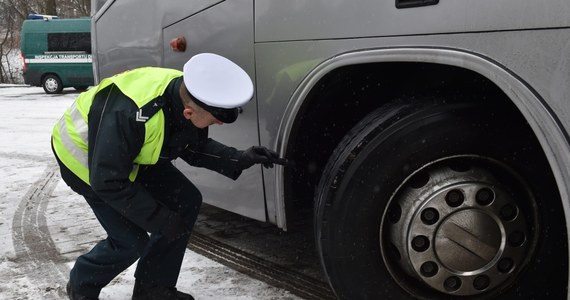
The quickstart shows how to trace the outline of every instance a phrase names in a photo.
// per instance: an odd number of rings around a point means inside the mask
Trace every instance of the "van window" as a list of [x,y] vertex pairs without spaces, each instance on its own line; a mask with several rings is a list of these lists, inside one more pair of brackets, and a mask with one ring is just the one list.
[[91,54],[91,48],[90,33],[80,32],[74,32],[70,33],[48,33],[48,52],[63,52],[78,51],[87,53]]

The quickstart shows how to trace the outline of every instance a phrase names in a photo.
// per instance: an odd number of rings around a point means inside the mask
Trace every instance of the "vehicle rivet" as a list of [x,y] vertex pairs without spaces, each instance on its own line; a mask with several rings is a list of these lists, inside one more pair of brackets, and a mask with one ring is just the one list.
[[433,208],[427,208],[423,210],[421,214],[421,219],[425,225],[431,225],[435,223],[439,220],[439,214],[437,210]]
[[478,290],[481,291],[487,288],[490,284],[490,280],[488,276],[484,275],[480,275],[475,278],[473,282],[473,287]]
[[487,188],[482,188],[484,189],[479,190],[476,195],[476,200],[480,205],[485,206],[491,204],[494,200],[494,193],[491,189]]
[[416,236],[412,241],[412,247],[415,251],[419,252],[423,252],[427,250],[429,248],[430,244],[430,243],[429,239],[425,236],[419,235],[421,236]]
[[431,277],[437,274],[438,270],[438,267],[436,263],[431,261],[430,261],[423,263],[420,268],[420,270],[421,274],[425,277]]
[[444,282],[444,287],[447,291],[451,292],[456,291],[461,287],[461,279],[455,276],[450,276],[452,277],[448,277]]
[[454,189],[455,190],[451,190],[446,196],[446,203],[451,207],[455,207],[453,208],[460,206],[464,201],[464,196],[462,192],[458,190]]

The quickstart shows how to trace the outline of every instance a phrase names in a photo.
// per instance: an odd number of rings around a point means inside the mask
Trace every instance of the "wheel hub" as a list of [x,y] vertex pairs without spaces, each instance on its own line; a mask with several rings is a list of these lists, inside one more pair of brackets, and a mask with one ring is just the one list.
[[503,238],[501,225],[491,216],[484,211],[476,209],[468,209],[453,213],[442,222],[435,234],[434,253],[444,267],[457,272],[474,272],[482,270],[489,265],[501,250],[501,245]]
[[57,82],[53,79],[49,78],[51,79],[47,79],[45,83],[46,88],[50,91],[55,91],[57,88]]
[[[509,284],[522,268],[535,243],[530,234],[532,228],[538,225],[528,222],[521,207],[531,205],[532,197],[527,194],[522,197],[520,191],[513,193],[511,189],[495,178],[487,168],[474,166],[464,169],[453,168],[448,161],[440,161],[434,165],[419,171],[403,184],[392,200],[383,229],[390,244],[389,249],[398,253],[387,264],[392,273],[402,273],[420,280],[433,290],[452,295],[471,296],[481,294]],[[408,286],[407,290],[415,290]]]

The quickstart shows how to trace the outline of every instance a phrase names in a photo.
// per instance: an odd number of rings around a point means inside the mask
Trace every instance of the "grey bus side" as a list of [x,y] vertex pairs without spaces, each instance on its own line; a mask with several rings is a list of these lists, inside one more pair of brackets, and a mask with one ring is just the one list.
[[[180,165],[187,175],[201,186],[205,202],[284,228],[304,209],[313,209],[317,248],[329,283],[339,298],[435,299],[460,296],[482,299],[568,298],[568,227],[570,184],[570,104],[570,67],[567,46],[570,35],[570,8],[564,0],[541,3],[534,1],[360,1],[357,6],[352,1],[205,0],[192,2],[172,1],[166,6],[149,1],[94,1],[94,59],[96,74],[100,79],[130,68],[147,65],[180,68],[189,57],[202,51],[223,54],[242,65],[256,82],[256,98],[244,107],[236,125],[210,130],[214,138],[240,148],[255,143],[269,145],[297,163],[297,169],[277,167],[275,171],[249,170],[236,182]],[[188,44],[186,52],[172,51],[169,41],[182,35]],[[219,186],[229,186],[233,195],[230,202]],[[152,21],[140,19],[140,15],[153,15]],[[111,30],[119,25],[128,35]]]

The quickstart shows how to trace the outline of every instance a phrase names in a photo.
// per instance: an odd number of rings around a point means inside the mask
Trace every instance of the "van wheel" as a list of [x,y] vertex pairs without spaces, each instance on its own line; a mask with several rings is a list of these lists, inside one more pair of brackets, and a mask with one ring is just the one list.
[[538,142],[522,118],[494,107],[464,103],[447,104],[429,99],[421,104],[403,101],[394,102],[373,112],[348,133],[330,158],[317,189],[315,201],[315,215],[316,241],[322,263],[331,286],[338,297],[344,299],[489,299],[495,298],[506,299],[565,299],[568,279],[568,252],[563,210],[554,180]]
[[62,92],[63,88],[62,82],[58,76],[53,74],[49,74],[44,77],[42,84],[44,91],[48,94],[58,94]]

